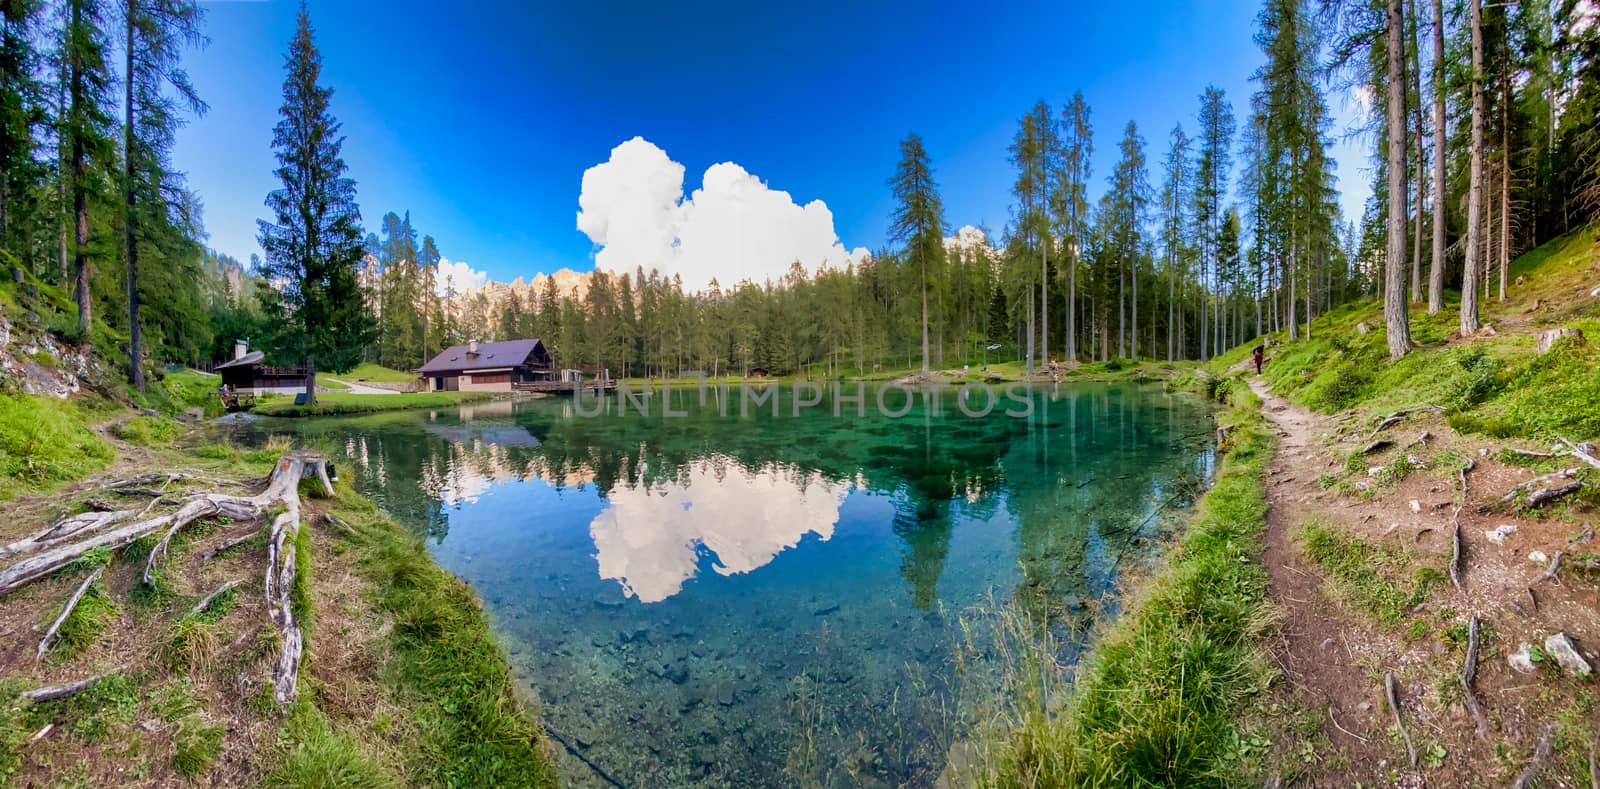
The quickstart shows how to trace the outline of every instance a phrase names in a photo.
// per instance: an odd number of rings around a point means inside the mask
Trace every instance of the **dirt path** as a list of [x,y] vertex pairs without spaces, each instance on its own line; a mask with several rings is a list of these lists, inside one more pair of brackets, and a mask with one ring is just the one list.
[[[1497,502],[1502,493],[1531,475],[1527,469],[1497,462],[1492,451],[1506,444],[1458,435],[1436,414],[1418,414],[1384,432],[1396,445],[1362,459],[1374,469],[1358,475],[1344,462],[1364,445],[1370,428],[1350,415],[1321,416],[1276,396],[1259,377],[1248,379],[1281,442],[1265,479],[1269,508],[1264,562],[1269,574],[1269,594],[1281,615],[1279,640],[1270,657],[1284,675],[1266,702],[1280,722],[1270,725],[1269,785],[1490,786],[1505,784],[1529,757],[1544,726],[1555,719],[1586,721],[1582,728],[1562,730],[1571,751],[1552,760],[1548,778],[1588,783],[1586,751],[1594,735],[1594,713],[1584,711],[1586,690],[1548,664],[1531,675],[1511,671],[1505,658],[1523,642],[1537,644],[1555,632],[1567,632],[1588,656],[1600,642],[1600,623],[1592,579],[1582,576],[1540,585],[1538,607],[1527,604],[1526,591],[1541,567],[1525,558],[1532,551],[1575,550],[1569,541],[1591,513],[1566,510],[1532,515],[1505,511]],[[1408,572],[1422,566],[1441,569],[1449,562],[1454,505],[1458,495],[1454,471],[1470,457],[1474,462],[1461,519],[1465,549],[1464,592],[1438,580],[1402,621],[1385,625],[1335,591],[1338,584],[1305,556],[1293,537],[1297,529],[1311,522],[1380,549],[1411,557]],[[1473,614],[1483,619],[1485,636],[1475,688],[1492,722],[1487,739],[1476,738],[1455,679],[1465,652],[1457,637]],[[1421,753],[1418,769],[1411,769],[1383,692],[1385,674],[1393,671],[1399,680],[1401,714]],[[1417,469],[1387,483],[1375,471],[1399,458],[1416,461]],[[1518,532],[1503,545],[1492,544],[1485,533],[1499,524],[1516,524]],[[1401,577],[1396,588],[1409,589],[1414,579]]]

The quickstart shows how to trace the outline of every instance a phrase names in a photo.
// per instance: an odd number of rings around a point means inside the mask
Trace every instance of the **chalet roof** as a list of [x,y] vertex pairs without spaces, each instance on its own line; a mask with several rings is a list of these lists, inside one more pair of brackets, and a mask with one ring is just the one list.
[[256,350],[258,351],[252,351],[240,357],[221,364],[216,365],[213,369],[218,370],[227,368],[240,367],[259,365],[264,360],[264,351]]
[[418,373],[425,375],[450,372],[513,367],[520,365],[542,345],[540,339],[520,339],[506,341],[478,343],[476,354],[469,353],[469,345],[457,345],[449,347],[418,369]]

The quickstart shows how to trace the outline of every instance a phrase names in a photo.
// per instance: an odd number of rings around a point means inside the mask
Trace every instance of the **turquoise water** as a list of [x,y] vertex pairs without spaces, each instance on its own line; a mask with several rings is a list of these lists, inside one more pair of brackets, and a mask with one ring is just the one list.
[[[795,416],[791,391],[742,415],[738,393],[673,391],[667,417],[660,392],[621,412],[614,398],[601,416],[580,415],[595,402],[553,398],[337,419],[256,420],[234,428],[246,442],[284,433],[337,451],[340,470],[400,521],[425,534],[436,560],[480,590],[522,684],[540,700],[545,724],[594,766],[564,756],[573,785],[610,785],[597,770],[624,786],[931,785],[971,722],[960,688],[993,657],[986,648],[960,650],[962,621],[993,605],[1015,605],[1066,634],[1061,660],[1072,661],[1081,634],[1104,612],[1120,571],[1145,560],[1162,525],[1181,513],[1210,479],[1213,457],[1208,410],[1198,399],[1136,384],[1077,384],[1022,390],[986,417],[970,418],[957,409],[957,390],[919,394],[901,419],[881,415],[872,389],[861,406],[824,397]],[[1034,412],[1023,419],[999,413],[1029,399]],[[886,407],[900,410],[905,391],[886,393]]]

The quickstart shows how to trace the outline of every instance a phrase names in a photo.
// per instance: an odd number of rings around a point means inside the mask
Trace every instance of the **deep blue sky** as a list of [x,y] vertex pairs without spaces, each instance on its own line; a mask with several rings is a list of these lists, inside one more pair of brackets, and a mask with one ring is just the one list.
[[[1154,170],[1176,121],[1192,132],[1199,94],[1209,82],[1226,89],[1242,124],[1260,54],[1252,39],[1258,0],[1121,0],[1109,3],[916,3],[580,2],[355,2],[324,0],[310,5],[335,113],[344,123],[346,156],[369,229],[389,210],[411,210],[416,227],[435,236],[446,259],[464,261],[502,281],[564,267],[591,269],[594,246],[574,225],[582,173],[628,137],[643,136],[686,166],[685,191],[696,189],[706,166],[733,160],[800,203],[824,199],[845,247],[882,246],[890,206],[885,181],[895,167],[898,140],[914,129],[926,139],[952,225],[984,224],[997,231],[1006,223],[1013,174],[1005,153],[1019,117],[1039,96],[1058,106],[1080,88],[1092,107],[1096,138],[1094,185],[1099,190],[1116,157],[1116,142],[1129,118],[1139,123]],[[211,111],[180,133],[177,161],[202,199],[211,246],[244,260],[255,250],[255,224],[273,180],[270,140],[297,3],[206,1],[210,47],[187,58],[194,79]],[[1367,188],[1366,158],[1351,143],[1337,148],[1347,215],[1358,210]]]

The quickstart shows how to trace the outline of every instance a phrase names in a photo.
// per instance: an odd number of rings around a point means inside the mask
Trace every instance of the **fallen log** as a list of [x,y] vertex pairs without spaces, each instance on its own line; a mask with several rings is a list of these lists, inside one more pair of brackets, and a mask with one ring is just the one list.
[[92,584],[102,576],[105,567],[101,566],[95,569],[76,589],[70,597],[39,643],[36,654],[36,660],[42,660],[45,652],[59,640],[59,630],[75,608]]
[[1402,736],[1406,745],[1410,767],[1415,770],[1418,762],[1418,752],[1408,730],[1405,726],[1401,717],[1398,696],[1397,682],[1393,672],[1389,670],[1386,674],[1385,687],[1386,697],[1392,712],[1396,727]]
[[243,579],[235,579],[225,583],[206,595],[192,607],[186,616],[194,616],[202,612],[208,608],[212,602],[225,593],[243,583]]
[[1469,639],[1461,673],[1459,679],[1466,705],[1474,720],[1476,736],[1481,740],[1488,741],[1488,724],[1476,694],[1475,690],[1480,628],[1480,619],[1474,615],[1469,622]]
[[124,663],[104,672],[85,679],[56,686],[47,686],[19,693],[20,698],[35,702],[42,702],[55,700],[73,695],[108,677],[126,671],[132,664]]

